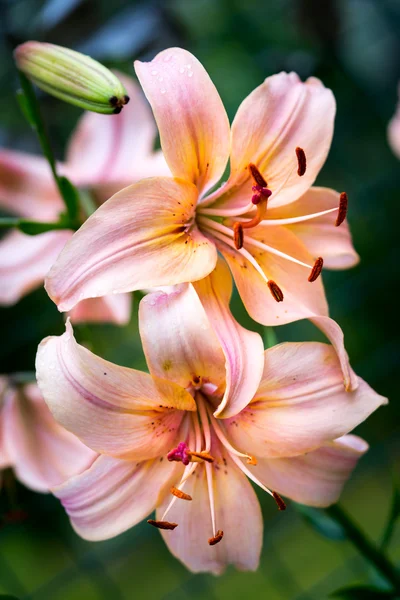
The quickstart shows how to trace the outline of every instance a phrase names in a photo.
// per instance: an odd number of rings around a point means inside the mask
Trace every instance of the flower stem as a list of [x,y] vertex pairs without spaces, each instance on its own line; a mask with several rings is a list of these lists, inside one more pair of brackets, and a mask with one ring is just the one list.
[[400,591],[400,576],[395,567],[382,551],[380,551],[376,545],[370,541],[353,521],[347,513],[337,504],[326,509],[326,513],[343,528],[348,538],[363,556],[367,560],[374,566],[376,570],[380,572],[390,584],[394,587],[395,591]]
[[57,172],[56,162],[40,111],[39,104],[32,85],[28,78],[20,71],[19,76],[22,89],[17,96],[22,110],[33,129],[36,131],[43,153],[49,163],[57,187],[66,207],[67,214],[70,222],[68,227],[76,229],[79,209],[79,195],[77,190],[66,177],[59,176]]

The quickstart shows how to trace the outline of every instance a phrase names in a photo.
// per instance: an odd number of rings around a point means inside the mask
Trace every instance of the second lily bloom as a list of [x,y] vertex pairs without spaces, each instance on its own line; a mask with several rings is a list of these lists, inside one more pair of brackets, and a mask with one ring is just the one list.
[[[90,217],[65,248],[47,278],[46,289],[61,311],[70,310],[82,298],[199,280],[214,270],[218,250],[228,263],[246,308],[254,319],[265,325],[279,325],[308,317],[328,335],[340,355],[347,390],[355,387],[344,350],[342,331],[329,317],[322,281],[317,277],[322,267],[322,257],[326,267],[334,269],[349,268],[358,262],[345,219],[346,197],[331,189],[311,187],[327,156],[332,139],[335,105],[334,94],[313,77],[303,84],[296,75],[283,73],[268,78],[246,98],[239,108],[231,127],[220,97],[207,73],[197,59],[185,50],[175,48],[161,52],[151,63],[135,62],[136,72],[152,108],[158,125],[163,152],[173,177],[153,177],[128,187],[115,195]],[[231,170],[229,180],[215,191],[211,191],[223,174],[229,158]]]
[[[368,446],[361,438],[347,434],[386,401],[359,378],[356,392],[344,392],[339,361],[331,346],[319,343],[282,344],[263,352],[261,338],[255,333],[246,331],[234,321],[227,308],[231,291],[230,277],[225,264],[219,262],[215,271],[195,287],[183,284],[169,294],[158,292],[151,293],[142,300],[139,313],[141,337],[150,374],[117,366],[98,357],[76,343],[70,323],[64,336],[48,338],[41,343],[37,357],[37,377],[39,386],[55,418],[100,455],[89,469],[54,490],[69,515],[75,530],[87,540],[100,540],[110,538],[128,529],[156,510],[156,516],[147,522],[160,529],[171,552],[193,571],[221,573],[230,562],[241,570],[254,570],[258,565],[262,541],[262,515],[250,479],[274,498],[281,510],[286,506],[280,494],[299,502],[314,506],[326,506],[336,501],[347,478]],[[201,298],[208,309],[207,317]]]

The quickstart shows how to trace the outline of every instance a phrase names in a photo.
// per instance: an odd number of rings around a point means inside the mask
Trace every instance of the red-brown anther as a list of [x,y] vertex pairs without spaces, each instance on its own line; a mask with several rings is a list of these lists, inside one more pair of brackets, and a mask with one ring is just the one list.
[[279,286],[272,280],[269,280],[267,284],[272,295],[277,302],[279,302],[283,301],[284,297],[283,293]]
[[208,544],[211,546],[213,546],[220,542],[222,539],[224,534],[222,530],[218,530],[215,536],[211,538],[208,539]]
[[340,195],[339,205],[337,217],[335,224],[336,227],[340,226],[346,218],[348,206],[348,197],[346,192],[342,192]]
[[256,184],[262,187],[263,188],[267,188],[267,182],[264,178],[255,164],[251,163],[248,166],[248,167],[253,178]]
[[321,273],[323,266],[323,259],[324,258],[320,257],[316,259],[316,260],[309,276],[308,279],[309,282],[313,282],[318,278]]
[[243,228],[241,223],[237,222],[233,224],[233,237],[235,246],[238,250],[242,248],[243,246],[243,240],[244,236],[243,235]]
[[298,168],[297,173],[299,176],[303,176],[305,174],[306,170],[306,157],[305,153],[303,149],[297,146],[295,150],[296,154],[298,163]]
[[192,501],[192,497],[181,490],[173,486],[170,491],[171,493],[172,494],[178,498],[189,501]]
[[272,494],[274,499],[275,500],[279,510],[281,511],[286,510],[286,505],[284,501],[280,495],[277,492],[273,491],[272,490]]
[[179,524],[171,522],[165,521],[161,521],[149,519],[148,521],[147,519],[147,523],[157,528],[165,530],[174,530],[178,525]]

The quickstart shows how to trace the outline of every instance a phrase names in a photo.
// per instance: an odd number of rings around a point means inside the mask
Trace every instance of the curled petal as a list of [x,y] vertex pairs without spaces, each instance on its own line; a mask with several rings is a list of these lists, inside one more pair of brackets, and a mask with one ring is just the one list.
[[[222,457],[214,447],[212,451],[217,460],[210,466],[199,465],[184,487],[184,491],[192,497],[192,502],[176,501],[168,513],[168,520],[178,523],[178,527],[172,532],[160,532],[172,554],[180,560],[193,572],[209,571],[215,574],[221,574],[229,564],[233,564],[237,569],[255,571],[258,566],[261,549],[263,528],[261,510],[255,493],[248,480],[228,456]],[[210,469],[215,503],[215,517],[216,529],[223,531],[223,538],[219,543],[209,546],[208,539],[214,536],[210,513],[210,497],[206,473],[206,469]],[[157,511],[157,518],[161,518],[170,499],[165,499],[164,503]]]
[[252,403],[239,414],[224,423],[227,433],[237,447],[258,457],[268,457],[272,458],[295,456],[309,452],[351,431],[380,406],[387,403],[387,399],[377,394],[363,380],[358,379],[359,384],[356,391],[348,393],[343,386],[343,377],[339,360],[333,347],[322,343],[307,342],[280,344],[266,351],[263,378]]
[[[392,150],[397,157],[400,158],[400,100],[399,102],[395,114],[389,123],[388,128],[388,138],[389,144]],[[398,94],[400,99],[400,83],[398,89]]]
[[[245,205],[251,197],[251,182],[248,166],[251,162],[256,165],[268,183],[268,188],[273,192],[283,187],[276,198],[271,198],[271,206],[280,206],[296,200],[312,185],[326,159],[331,144],[336,106],[333,94],[317,79],[312,77],[303,83],[295,73],[282,73],[269,77],[246,98],[239,107],[232,126],[231,175],[227,183],[213,197],[220,197],[218,204],[227,207]],[[297,172],[296,146],[305,151],[307,166],[305,174],[300,177]]]
[[229,308],[232,291],[232,281],[227,264],[220,258],[215,269],[207,278],[193,284],[202,303],[211,324],[218,338],[225,355],[226,365],[226,388],[224,396],[215,413],[218,418],[225,418],[236,414],[248,404],[256,391],[262,375],[263,367],[263,343],[261,337],[256,333],[245,329],[235,320]]
[[181,387],[168,381],[153,378],[148,374],[115,365],[96,356],[83,347],[77,344],[74,338],[71,325],[67,321],[67,331],[62,336],[46,338],[39,346],[36,363],[38,384],[49,407],[58,422],[76,435],[90,447],[99,453],[136,460],[145,460],[164,454],[170,449],[186,410],[196,410],[192,396]]
[[333,504],[338,500],[344,486],[361,456],[368,450],[368,444],[359,437],[352,435],[347,435],[333,442],[305,455],[288,458],[264,459],[259,460],[256,467],[252,467],[257,476],[266,486],[295,501],[309,506],[324,507]]
[[164,160],[156,163],[152,149],[157,133],[156,125],[150,109],[138,85],[131,78],[118,73],[117,75],[127,91],[130,101],[118,115],[109,116],[87,111],[79,122],[71,138],[67,152],[67,159],[64,168],[76,185],[99,188],[113,184],[121,189],[139,179],[150,176],[169,175],[169,170]]
[[2,412],[4,444],[6,455],[19,480],[35,491],[46,492],[51,487],[62,483],[70,477],[88,468],[96,457],[95,453],[84,445],[80,440],[62,427],[55,421],[38,389],[37,384],[30,384],[19,390],[10,389],[6,396]]
[[[221,242],[215,242],[229,265],[244,304],[251,317],[258,322],[270,326],[280,325],[307,318],[323,331],[335,348],[341,363],[345,387],[349,390],[357,388],[357,380],[351,370],[344,344],[343,332],[335,322],[328,317],[328,309],[321,277],[311,284],[307,277],[309,273],[305,267],[275,255],[257,246],[251,245],[251,239],[247,241],[248,258]],[[302,242],[287,227],[258,225],[251,233],[251,237],[260,242],[267,242],[270,246],[312,266],[313,260]],[[283,301],[279,302],[273,297],[262,273],[270,280],[277,283],[283,295]],[[259,269],[254,266],[258,263]]]
[[304,244],[310,254],[315,258],[323,255],[324,263],[324,268],[335,269],[345,269],[355,266],[359,261],[359,257],[353,246],[351,234],[346,220],[339,227],[335,226],[337,215],[337,210],[328,214],[315,218],[303,220],[306,215],[310,215],[332,209],[338,209],[340,193],[328,188],[312,187],[299,199],[288,205],[269,210],[267,219],[289,219],[294,222],[297,217],[299,222],[287,225],[288,229],[292,231]]
[[72,526],[79,535],[88,541],[97,541],[112,538],[135,525],[151,513],[169,489],[172,479],[181,466],[159,458],[138,463],[128,460],[123,460],[105,456],[100,456],[87,471],[82,474],[72,478],[63,485],[53,490],[54,495],[59,498],[71,520]]
[[15,230],[8,233],[0,242],[0,305],[11,305],[17,302],[26,294],[43,284],[44,277],[73,233],[69,231],[51,231],[34,236],[30,236]]
[[156,292],[149,294],[141,301],[139,311],[140,334],[149,369],[152,374],[179,383],[184,388],[203,384],[209,382],[223,389],[225,385],[225,366],[224,355],[218,340],[209,322],[199,299],[192,286],[187,284],[181,286],[170,293]]
[[200,62],[188,51],[177,48],[172,48],[161,52],[149,63],[135,61],[135,69],[140,82],[151,105],[159,128],[162,148],[167,162],[174,176],[180,177],[195,184],[200,191],[206,191],[220,179],[224,171],[229,155],[229,121],[217,90]]
[[105,322],[114,323],[118,325],[125,325],[130,321],[131,312],[132,298],[130,294],[113,294],[98,298],[92,298],[81,301],[75,306],[69,314],[69,316],[74,324],[78,323],[93,322]]
[[153,178],[140,181],[116,194],[96,211],[75,234],[58,259],[46,278],[46,289],[61,311],[71,310],[79,301],[87,298],[163,285],[170,285],[195,280],[205,276],[214,268],[217,256],[214,244],[203,236],[191,222],[197,198],[197,189],[192,184],[168,178]]
[[0,207],[14,214],[27,218],[33,218],[39,221],[49,221],[56,220],[59,214],[64,208],[62,200],[55,185],[49,164],[45,158],[17,151],[2,149],[0,153]]

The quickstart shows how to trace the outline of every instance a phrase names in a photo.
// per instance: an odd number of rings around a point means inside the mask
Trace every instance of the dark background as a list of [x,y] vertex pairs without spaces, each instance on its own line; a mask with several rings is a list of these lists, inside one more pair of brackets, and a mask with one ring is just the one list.
[[[133,75],[133,59],[150,59],[160,50],[176,44],[193,52],[205,66],[221,94],[231,120],[241,100],[268,75],[284,70],[298,72],[302,79],[314,74],[335,92],[338,108],[332,151],[317,183],[349,192],[349,221],[361,264],[349,271],[324,273],[331,314],[344,329],[347,348],[355,371],[392,402],[372,416],[358,431],[372,446],[343,493],[343,504],[374,539],[379,539],[390,506],[393,474],[398,470],[399,443],[396,439],[400,412],[398,394],[398,327],[400,163],[387,144],[387,125],[397,106],[397,83],[400,78],[400,0],[174,0],[168,1],[86,0],[0,0],[0,145],[39,153],[37,142],[21,115],[14,98],[18,83],[11,54],[15,45],[30,39],[52,42],[85,52],[104,63]],[[259,571],[254,574],[237,573],[232,569],[218,579],[210,575],[193,575],[170,556],[157,532],[142,524],[110,542],[87,543],[76,537],[55,498],[27,491],[8,474],[0,498],[0,511],[18,507],[28,513],[24,522],[5,525],[0,531],[0,591],[35,600],[79,600],[133,598],[182,600],[188,598],[239,599],[257,595],[273,600],[320,600],[342,585],[365,581],[371,573],[348,542],[325,540],[306,524],[294,507],[280,515],[267,497],[260,496],[265,517],[264,547]],[[0,363],[2,372],[32,371],[37,344],[45,335],[62,333],[64,321],[42,289],[38,290],[13,307],[0,310]],[[78,338],[102,356],[123,365],[145,368],[137,332],[137,295],[130,325],[124,328],[102,325],[77,327]],[[62,158],[65,145],[81,111],[43,94],[40,101],[57,155]],[[304,322],[275,329],[278,340],[320,339],[317,331]],[[261,328],[248,320],[236,296],[233,307],[241,322],[264,333]],[[391,543],[392,558],[400,557],[400,534]]]

